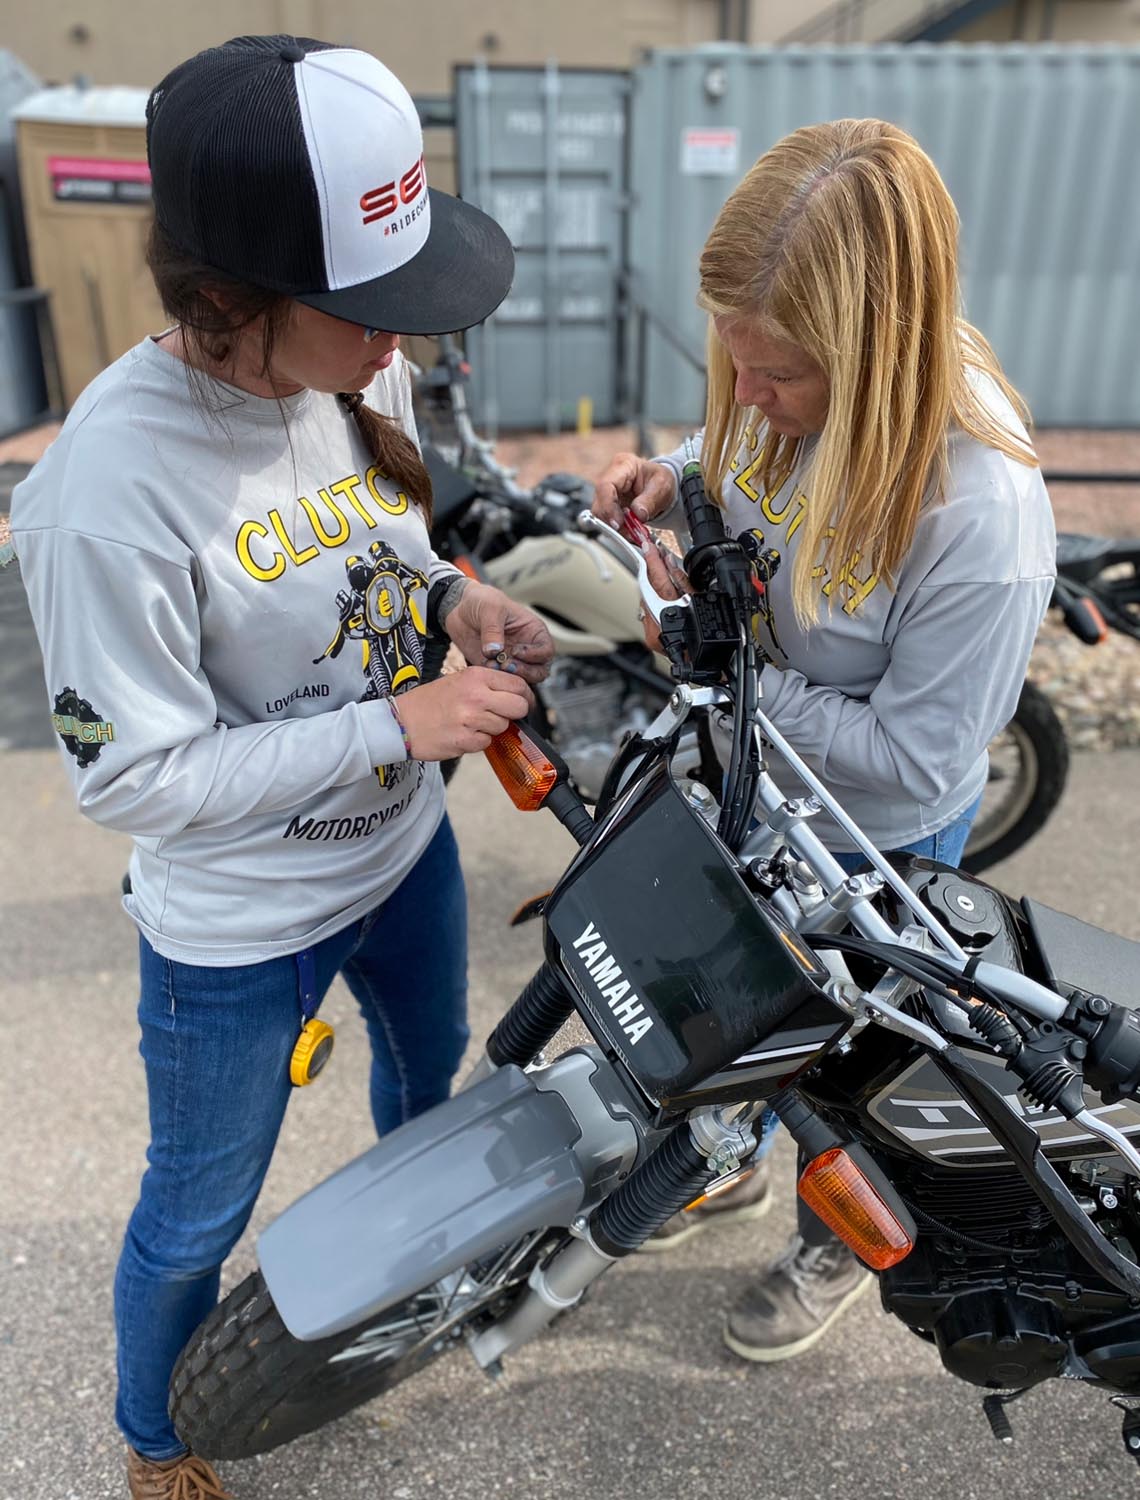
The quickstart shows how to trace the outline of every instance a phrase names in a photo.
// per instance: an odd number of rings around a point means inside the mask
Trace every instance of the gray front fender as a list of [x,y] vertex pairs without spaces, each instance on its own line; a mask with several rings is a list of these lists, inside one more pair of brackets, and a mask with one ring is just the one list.
[[583,1201],[587,1187],[575,1145],[582,1132],[559,1092],[537,1088],[530,1075],[510,1064],[395,1131],[295,1202],[259,1236],[258,1251],[263,1276],[286,1327],[299,1340],[313,1340],[344,1330],[454,1270],[541,1226],[569,1226]]

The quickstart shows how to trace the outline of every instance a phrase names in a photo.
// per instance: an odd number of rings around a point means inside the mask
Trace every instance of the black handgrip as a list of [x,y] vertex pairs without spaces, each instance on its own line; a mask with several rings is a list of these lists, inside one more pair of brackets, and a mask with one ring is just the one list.
[[692,540],[692,550],[695,551],[708,544],[724,541],[727,535],[721,509],[709,500],[705,490],[701,467],[698,461],[690,461],[684,465],[680,485],[680,493]]
[[1054,599],[1061,611],[1066,625],[1075,636],[1086,644],[1095,645],[1107,638],[1108,631],[1100,611],[1087,597],[1058,578],[1054,590]]
[[1070,631],[1086,644],[1095,645],[1104,641],[1108,633],[1099,612],[1085,599],[1077,599],[1063,609],[1064,619]]

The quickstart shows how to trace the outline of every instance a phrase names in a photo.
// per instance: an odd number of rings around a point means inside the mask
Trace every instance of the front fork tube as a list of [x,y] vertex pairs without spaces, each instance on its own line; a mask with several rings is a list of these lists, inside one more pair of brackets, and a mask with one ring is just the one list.
[[576,1219],[570,1229],[570,1239],[543,1265],[536,1266],[529,1279],[527,1295],[507,1317],[470,1340],[469,1348],[480,1367],[486,1368],[534,1337],[560,1313],[574,1306],[592,1282],[619,1259],[636,1250],[653,1232],[702,1193],[712,1178],[732,1174],[757,1145],[750,1123],[754,1107],[720,1106],[698,1111],[673,1129],[591,1216]]
[[484,1054],[461,1085],[467,1088],[487,1077],[498,1068],[511,1063],[525,1069],[568,1020],[573,1010],[573,1002],[562,979],[551,964],[544,962],[500,1020],[489,1037]]

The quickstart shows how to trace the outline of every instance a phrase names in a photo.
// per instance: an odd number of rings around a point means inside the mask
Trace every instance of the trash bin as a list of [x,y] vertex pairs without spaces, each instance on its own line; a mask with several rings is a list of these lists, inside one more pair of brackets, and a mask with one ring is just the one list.
[[37,326],[37,310],[33,297],[14,295],[28,287],[29,277],[17,168],[14,128],[9,116],[22,100],[40,90],[40,81],[14,54],[0,49],[0,437],[23,429],[43,415],[47,404]]
[[69,405],[92,378],[148,333],[163,326],[163,312],[145,264],[145,238],[150,219],[150,188],[145,145],[145,89],[67,86],[42,90],[21,101],[14,113],[23,203],[35,284],[49,293],[64,396]]

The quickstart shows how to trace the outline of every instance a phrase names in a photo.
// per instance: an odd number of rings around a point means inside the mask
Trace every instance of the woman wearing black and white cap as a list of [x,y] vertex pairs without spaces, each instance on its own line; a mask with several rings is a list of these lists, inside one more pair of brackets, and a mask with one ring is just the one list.
[[[43,652],[53,720],[83,813],[134,838],[126,908],[140,930],[142,1043],[152,1120],[148,1165],[121,1257],[115,1288],[119,1383],[117,1420],[129,1444],[129,1490],[136,1500],[223,1495],[213,1469],[185,1451],[167,1417],[167,1381],[180,1348],[216,1299],[220,1266],[245,1226],[266,1171],[293,1083],[306,1081],[328,1051],[314,1012],[339,971],[364,1012],[373,1050],[371,1109],[381,1133],[445,1097],[465,1046],[465,900],[436,761],[478,749],[526,711],[553,649],[537,617],[440,563],[428,544],[431,489],[418,452],[398,334],[456,331],[485,319],[508,292],[514,257],[501,229],[476,209],[426,188],[420,127],[408,92],[382,63],[362,52],[289,37],[244,37],[197,55],[174,70],[150,96],[147,133],[156,213],[148,259],[173,327],[133,348],[86,389],[49,452],[13,497],[13,532]],[[423,682],[423,639],[443,631],[475,666],[435,682]]]

